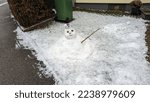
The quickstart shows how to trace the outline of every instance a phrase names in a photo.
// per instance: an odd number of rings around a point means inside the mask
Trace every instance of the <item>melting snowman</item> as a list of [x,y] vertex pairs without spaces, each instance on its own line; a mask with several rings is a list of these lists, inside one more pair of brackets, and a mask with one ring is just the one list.
[[92,51],[91,51],[92,49],[90,41],[86,41],[86,42],[82,44],[81,42],[83,39],[80,35],[82,34],[75,32],[77,31],[68,24],[65,24],[64,35],[64,36],[57,41],[50,50],[52,53],[50,54],[54,56],[53,57],[57,59],[61,59],[65,61],[74,61],[86,59],[88,57],[89,57]]
[[70,27],[70,25],[69,24],[65,24],[65,31],[64,29],[65,36],[68,40],[70,39],[74,39],[78,36],[77,35],[74,28]]

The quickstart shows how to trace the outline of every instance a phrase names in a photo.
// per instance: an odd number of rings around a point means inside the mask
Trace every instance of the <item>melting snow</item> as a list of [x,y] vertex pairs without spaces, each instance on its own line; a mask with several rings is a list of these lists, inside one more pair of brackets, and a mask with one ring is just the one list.
[[[146,28],[143,20],[124,16],[122,17],[109,16],[83,12],[74,12],[74,16],[75,20],[71,23],[71,27],[75,28],[78,38],[69,40],[64,37],[64,23],[54,22],[48,27],[44,29],[31,31],[32,32],[22,32],[18,27],[17,30],[18,39],[23,39],[22,44],[26,47],[30,49],[34,49],[37,53],[36,55],[39,60],[43,61],[47,68],[39,68],[45,76],[49,77],[53,75],[56,81],[56,84],[116,84],[150,84],[150,68],[149,64],[145,59],[147,48],[145,44],[145,34]],[[98,28],[102,28],[98,31],[85,42],[82,45],[81,42],[82,40]]]
[[77,60],[86,59],[90,54],[92,49],[89,43],[80,44],[82,43],[80,42],[84,39],[78,36],[77,38],[73,39],[69,39],[69,40],[64,37],[63,37],[56,42],[52,47],[48,49],[47,54],[48,55],[53,55],[50,57],[59,59],[63,60],[65,59],[66,61],[75,60],[75,61]]

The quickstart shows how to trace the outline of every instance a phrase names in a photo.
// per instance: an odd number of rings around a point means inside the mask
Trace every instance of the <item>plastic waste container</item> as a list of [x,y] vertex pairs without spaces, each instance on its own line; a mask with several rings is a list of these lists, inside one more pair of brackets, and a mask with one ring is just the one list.
[[65,22],[69,22],[73,20],[73,13],[72,0],[55,0],[55,4],[56,14],[56,20]]

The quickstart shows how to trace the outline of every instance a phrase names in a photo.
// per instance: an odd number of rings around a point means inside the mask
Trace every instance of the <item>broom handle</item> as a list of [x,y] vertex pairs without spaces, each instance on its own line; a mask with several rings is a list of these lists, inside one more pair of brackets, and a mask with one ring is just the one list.
[[97,30],[93,32],[83,40],[80,42],[83,43],[84,42],[89,38],[95,33],[99,30],[101,29],[99,27]]

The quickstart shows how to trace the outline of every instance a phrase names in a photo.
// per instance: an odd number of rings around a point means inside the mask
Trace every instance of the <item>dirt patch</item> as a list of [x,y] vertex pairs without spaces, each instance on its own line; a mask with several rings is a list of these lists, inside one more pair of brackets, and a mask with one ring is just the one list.
[[145,23],[148,24],[146,34],[146,38],[145,39],[147,43],[146,44],[148,47],[147,58],[146,56],[147,61],[149,61],[150,63],[150,22]]

